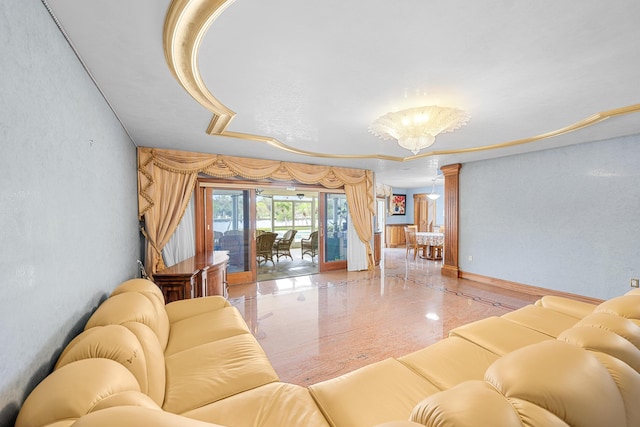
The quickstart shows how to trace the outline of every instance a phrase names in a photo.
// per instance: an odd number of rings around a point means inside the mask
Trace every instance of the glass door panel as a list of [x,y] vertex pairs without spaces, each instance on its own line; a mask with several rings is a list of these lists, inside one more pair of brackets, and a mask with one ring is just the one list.
[[213,241],[214,250],[227,251],[229,256],[228,270],[228,277],[229,283],[242,283],[251,277],[253,265],[250,260],[252,238],[251,237],[249,204],[249,191],[238,189],[223,189],[213,188],[206,192],[209,196],[211,216],[207,219],[211,225],[212,237],[206,240]]
[[273,204],[273,196],[268,196],[256,195],[256,231],[260,231],[271,232],[274,227]]
[[299,247],[300,239],[308,239],[311,233],[316,230],[317,226],[315,220],[316,215],[314,211],[315,204],[313,199],[303,201],[303,200],[294,202],[294,227],[297,231],[296,240],[294,243],[294,247]]
[[323,224],[322,231],[322,246],[323,246],[320,269],[323,271],[346,268],[347,258],[347,234],[348,206],[345,194],[331,193],[325,193],[322,199]]

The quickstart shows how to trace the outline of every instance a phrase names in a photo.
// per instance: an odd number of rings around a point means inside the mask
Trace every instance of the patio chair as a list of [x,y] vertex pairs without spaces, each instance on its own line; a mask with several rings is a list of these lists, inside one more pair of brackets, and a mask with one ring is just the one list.
[[256,237],[256,258],[259,265],[263,262],[271,261],[275,265],[273,258],[274,253],[273,252],[274,242],[278,233],[264,232]]
[[276,255],[278,262],[280,257],[288,257],[294,260],[290,252],[290,249],[297,231],[296,229],[291,229],[286,232],[282,238],[276,240],[274,244],[275,255]]
[[303,259],[305,254],[309,254],[312,259],[317,255],[318,243],[318,231],[313,231],[310,235],[308,239],[301,239],[301,256]]
[[243,261],[244,251],[244,244],[242,235],[223,235],[219,240],[221,250],[228,251],[229,261],[229,265],[242,265]]

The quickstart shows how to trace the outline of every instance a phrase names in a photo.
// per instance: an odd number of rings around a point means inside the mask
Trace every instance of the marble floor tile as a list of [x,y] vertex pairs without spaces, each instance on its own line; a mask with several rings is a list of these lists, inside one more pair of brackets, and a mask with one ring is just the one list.
[[500,289],[463,279],[443,277],[439,272],[443,264],[439,261],[405,259],[405,249],[385,249],[381,267],[373,271],[355,272],[340,271],[263,281],[251,284],[230,286],[229,297],[231,303],[239,309],[253,333],[264,349],[281,380],[305,386],[346,373],[365,365],[391,357],[398,357],[422,348],[447,336],[450,330],[460,325],[491,316],[499,316],[535,301],[539,297]]

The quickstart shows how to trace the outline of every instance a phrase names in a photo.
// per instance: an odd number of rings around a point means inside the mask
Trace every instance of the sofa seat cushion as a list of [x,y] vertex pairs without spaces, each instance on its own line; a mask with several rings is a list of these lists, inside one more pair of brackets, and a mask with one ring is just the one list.
[[165,352],[166,356],[194,347],[211,342],[241,334],[249,334],[250,332],[244,320],[241,315],[235,307],[229,306],[223,308],[189,317],[171,324],[171,328],[168,343]]
[[501,317],[489,317],[454,329],[450,331],[450,336],[457,336],[468,340],[500,356],[504,355],[527,345],[553,339],[548,335],[533,330]]
[[548,309],[534,305],[529,305],[504,315],[501,317],[516,323],[555,338],[564,331],[574,326],[580,319],[558,311]]
[[310,386],[309,390],[331,426],[350,427],[369,427],[386,422],[401,420],[408,420],[414,406],[426,397],[439,391],[437,387],[395,359],[387,359],[380,362],[374,363],[333,379],[318,383]]
[[163,408],[169,412],[180,413],[206,405],[247,390],[279,380],[275,372],[262,349],[251,334],[242,334],[194,347],[166,357],[166,390]]
[[230,306],[230,304],[227,299],[221,296],[208,296],[191,299],[179,300],[171,302],[165,305],[165,309],[169,320],[171,324],[184,319]]
[[459,337],[452,336],[422,349],[397,359],[414,371],[428,380],[440,389],[447,389],[467,380],[482,380],[486,370],[499,356],[476,344]]
[[317,427],[329,427],[327,422],[307,389],[296,385],[279,382],[274,382],[230,397],[194,410],[181,414],[186,417],[209,422],[221,424],[231,427],[273,427],[294,426]]

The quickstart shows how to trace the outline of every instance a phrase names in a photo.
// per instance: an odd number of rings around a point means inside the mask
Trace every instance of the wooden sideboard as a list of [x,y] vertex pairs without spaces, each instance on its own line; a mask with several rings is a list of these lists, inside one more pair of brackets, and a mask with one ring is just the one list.
[[406,243],[405,238],[404,227],[411,224],[387,224],[385,227],[385,247],[389,248],[393,248],[401,246],[405,246]]
[[216,251],[206,254],[199,254],[154,274],[153,279],[157,286],[162,290],[166,303],[178,300],[214,295],[219,295],[227,297],[227,265],[229,258],[226,251]]

